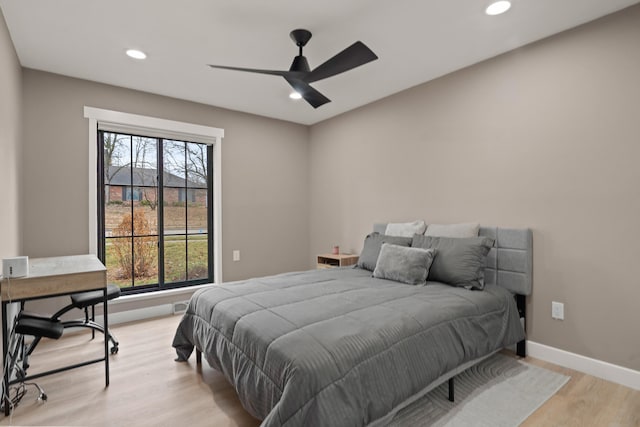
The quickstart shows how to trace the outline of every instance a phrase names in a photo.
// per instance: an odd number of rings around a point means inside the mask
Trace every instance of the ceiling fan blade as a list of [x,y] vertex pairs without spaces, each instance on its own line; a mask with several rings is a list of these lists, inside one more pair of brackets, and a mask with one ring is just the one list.
[[364,43],[358,41],[353,44],[320,65],[310,72],[303,80],[310,83],[320,80],[339,74],[365,64],[374,60],[378,59],[377,55],[367,47]]
[[273,70],[254,69],[237,67],[214,65],[209,64],[209,66],[213,68],[230,70],[248,72],[263,74],[280,76],[294,78],[301,78],[306,74],[304,73],[287,71]]
[[285,77],[285,79],[294,89],[297,92],[312,106],[315,108],[317,108],[331,101],[326,97],[307,83],[303,81],[298,79]]

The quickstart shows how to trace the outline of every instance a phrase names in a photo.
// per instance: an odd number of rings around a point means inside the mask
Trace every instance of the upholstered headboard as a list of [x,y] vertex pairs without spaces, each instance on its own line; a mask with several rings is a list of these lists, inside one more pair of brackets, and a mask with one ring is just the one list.
[[[489,237],[495,240],[494,246],[490,251],[487,257],[487,262],[485,270],[485,283],[499,285],[517,294],[530,295],[532,291],[532,274],[533,244],[532,233],[530,229],[526,229],[491,227],[480,227],[479,235]],[[384,234],[386,227],[386,223],[376,223],[373,230]]]

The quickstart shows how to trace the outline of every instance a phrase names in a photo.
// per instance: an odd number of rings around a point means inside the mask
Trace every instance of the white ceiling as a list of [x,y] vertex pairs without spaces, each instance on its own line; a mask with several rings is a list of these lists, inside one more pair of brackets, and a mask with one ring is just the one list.
[[[0,4],[21,64],[27,67],[305,124],[312,124],[502,53],[640,2],[636,0],[512,0],[512,9],[500,16],[486,16],[484,10],[491,0],[269,0],[120,0],[98,1],[76,0],[0,0]],[[331,99],[330,103],[315,110],[303,100],[293,101],[288,98],[291,89],[281,77],[212,69],[205,64],[287,70],[297,50],[288,33],[295,28],[308,28],[314,35],[303,52],[313,68],[359,39],[370,47],[381,59],[340,75],[314,83],[314,87]],[[132,60],[123,54],[129,47],[143,50],[149,57],[143,61]]]

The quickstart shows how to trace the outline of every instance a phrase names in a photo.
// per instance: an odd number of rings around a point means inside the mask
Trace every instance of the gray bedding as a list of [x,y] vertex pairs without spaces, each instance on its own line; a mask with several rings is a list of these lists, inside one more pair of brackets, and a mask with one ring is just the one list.
[[481,292],[430,282],[425,286],[414,286],[371,277],[371,272],[356,268],[341,268],[292,273],[214,286],[196,292],[176,332],[173,344],[180,360],[187,360],[195,347],[200,349],[209,364],[222,372],[235,388],[244,407],[267,426],[362,426],[384,417],[443,374],[462,364],[524,339],[524,335],[512,294],[500,287],[489,285]]

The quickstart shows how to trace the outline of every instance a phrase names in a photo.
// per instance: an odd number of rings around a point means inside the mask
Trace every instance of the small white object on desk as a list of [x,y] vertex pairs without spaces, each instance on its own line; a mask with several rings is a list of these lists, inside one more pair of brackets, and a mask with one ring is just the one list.
[[8,278],[14,278],[27,276],[29,272],[29,262],[27,256],[18,256],[20,257],[6,258],[2,260],[2,273],[3,277]]

